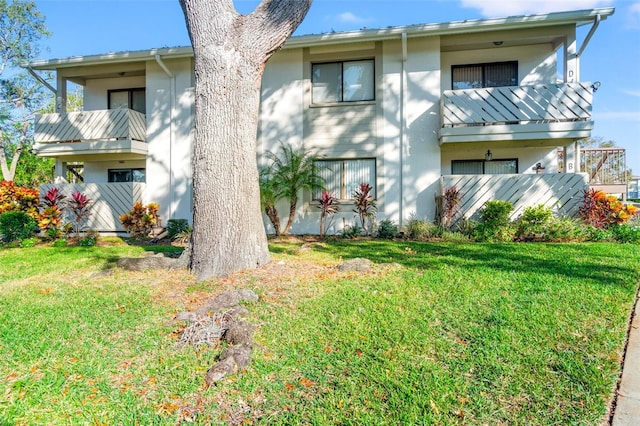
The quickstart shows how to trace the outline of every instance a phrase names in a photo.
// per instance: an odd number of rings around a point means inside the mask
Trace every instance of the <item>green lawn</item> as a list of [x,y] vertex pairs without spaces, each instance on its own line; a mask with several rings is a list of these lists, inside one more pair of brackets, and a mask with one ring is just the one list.
[[[175,424],[184,420],[204,424],[442,424],[602,424],[617,380],[630,310],[640,281],[640,245],[593,244],[474,244],[350,241],[304,244],[295,240],[271,243],[273,262],[264,269],[198,284],[184,271],[129,272],[111,269],[118,256],[142,255],[144,248],[131,246],[0,249],[0,424]],[[177,311],[196,308],[207,299],[228,288],[253,288],[262,300],[248,306],[251,321],[258,325],[253,362],[244,372],[205,390],[202,379],[221,349],[179,349],[175,342],[181,325],[171,320]],[[334,266],[351,257],[367,257],[378,265],[372,273],[338,272]]]

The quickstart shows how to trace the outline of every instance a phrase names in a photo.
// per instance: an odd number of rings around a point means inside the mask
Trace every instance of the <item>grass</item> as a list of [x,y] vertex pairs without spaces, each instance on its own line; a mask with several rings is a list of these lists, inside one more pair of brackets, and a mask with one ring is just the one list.
[[[264,268],[198,284],[184,271],[126,272],[112,268],[117,257],[142,255],[146,248],[128,246],[3,249],[0,258],[0,424],[174,424],[185,421],[207,424],[245,423],[272,424],[601,424],[606,419],[619,371],[629,314],[640,280],[640,246],[608,244],[482,244],[363,241],[312,243],[291,240],[272,242],[273,263]],[[252,363],[244,372],[205,390],[203,377],[221,348],[178,349],[175,342],[181,327],[171,319],[179,310],[194,309],[224,289],[253,288],[262,298],[249,306],[251,321],[259,325]],[[365,256],[378,265],[371,273],[339,272],[334,267],[343,259]]]

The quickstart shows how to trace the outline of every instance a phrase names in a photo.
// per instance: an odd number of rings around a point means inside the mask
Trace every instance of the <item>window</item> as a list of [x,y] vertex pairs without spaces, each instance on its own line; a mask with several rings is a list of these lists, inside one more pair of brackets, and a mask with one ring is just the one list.
[[134,89],[126,89],[112,90],[108,91],[108,109],[131,109],[142,113],[146,113],[146,92],[144,88],[138,88]]
[[108,169],[108,182],[112,183],[125,182],[146,182],[146,170],[143,168],[136,169]]
[[323,63],[312,64],[312,103],[318,103],[344,102],[367,101],[374,100],[374,59],[369,60]]
[[518,174],[518,163],[517,159],[505,159],[503,160],[493,160],[489,161],[483,160],[452,160],[452,174],[456,175],[461,174]]
[[[320,176],[325,180],[326,190],[336,197],[341,200],[348,200],[353,198],[353,193],[358,187],[363,182],[370,184],[373,188],[372,195],[376,197],[376,159],[343,159],[341,160],[320,160],[315,163],[319,169]],[[322,190],[314,192],[313,197],[314,200],[320,199]]]
[[515,86],[518,84],[518,76],[517,72],[518,64],[516,61],[508,62],[468,65],[456,65],[452,66],[452,89],[456,90],[461,89],[468,89],[492,87]]

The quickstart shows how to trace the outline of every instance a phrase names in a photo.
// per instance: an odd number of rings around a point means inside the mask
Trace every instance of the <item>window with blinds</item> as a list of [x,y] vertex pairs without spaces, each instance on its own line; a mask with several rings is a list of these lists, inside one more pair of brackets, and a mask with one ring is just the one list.
[[515,86],[518,85],[518,65],[517,61],[466,65],[456,65],[452,66],[452,90],[493,87]]
[[481,160],[452,160],[452,174],[456,175],[465,174],[518,174],[518,164],[517,159],[505,159],[503,160],[493,160],[489,161]]
[[[320,175],[325,181],[326,190],[336,197],[341,200],[349,200],[353,198],[353,193],[359,185],[363,182],[370,184],[373,188],[373,196],[376,197],[376,159],[335,159],[333,160],[320,160],[316,161]],[[314,200],[320,199],[322,191],[318,190],[313,195]]]

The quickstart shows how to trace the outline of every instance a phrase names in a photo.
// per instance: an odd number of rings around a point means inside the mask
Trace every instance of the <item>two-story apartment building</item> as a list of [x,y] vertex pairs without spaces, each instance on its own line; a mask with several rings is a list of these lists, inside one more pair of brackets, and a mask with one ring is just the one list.
[[[276,151],[281,142],[301,147],[320,156],[328,189],[343,201],[334,232],[355,218],[349,200],[355,186],[364,181],[373,185],[378,203],[378,218],[389,218],[400,224],[412,214],[433,219],[436,197],[446,187],[455,186],[463,192],[463,212],[470,217],[487,199],[507,199],[516,203],[516,216],[525,205],[544,203],[566,214],[574,210],[587,183],[585,176],[576,172],[577,140],[591,136],[593,92],[598,83],[580,81],[580,59],[600,22],[614,14],[613,7],[548,14],[474,20],[293,37],[269,61],[262,80],[260,120],[256,148],[259,164],[265,151]],[[82,165],[84,183],[71,185],[86,192],[95,201],[92,228],[104,231],[122,231],[117,217],[138,200],[160,203],[162,219],[191,218],[191,149],[194,81],[192,48],[180,47],[37,61],[26,65],[34,72],[47,70],[56,72],[57,114],[45,114],[36,119],[35,148],[39,155],[56,158],[57,184],[64,184],[69,164]],[[319,210],[314,202],[315,194],[302,194],[293,233],[318,233]],[[68,82],[83,85],[84,111],[65,113]],[[564,173],[558,173],[557,147],[564,147]],[[577,40],[577,27],[588,26],[585,39]]]

